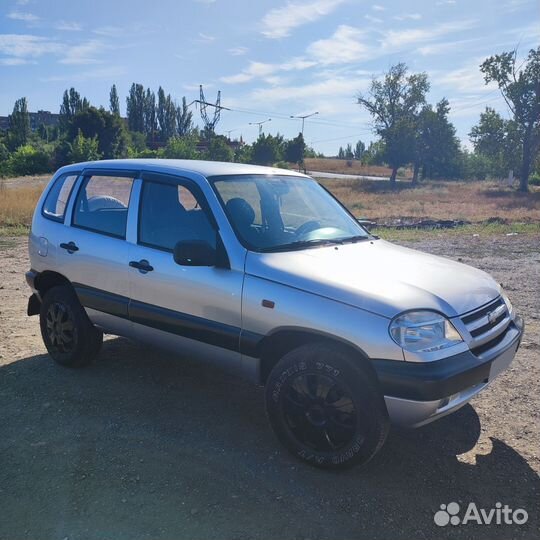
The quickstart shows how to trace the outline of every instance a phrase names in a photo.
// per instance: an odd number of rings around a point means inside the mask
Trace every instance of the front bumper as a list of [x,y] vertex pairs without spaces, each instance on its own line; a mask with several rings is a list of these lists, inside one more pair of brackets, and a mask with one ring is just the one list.
[[524,324],[522,318],[516,317],[511,323],[497,346],[478,357],[469,351],[437,361],[424,363],[402,362],[386,360],[374,360],[372,364],[376,371],[383,390],[389,415],[394,424],[411,427],[418,427],[456,410],[461,407],[482,390],[510,365],[519,347],[524,329]]

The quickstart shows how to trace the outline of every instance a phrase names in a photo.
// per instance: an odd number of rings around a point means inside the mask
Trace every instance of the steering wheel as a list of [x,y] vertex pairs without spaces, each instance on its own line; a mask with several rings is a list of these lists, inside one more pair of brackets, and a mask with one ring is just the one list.
[[306,222],[299,227],[298,228],[295,232],[295,234],[296,238],[300,238],[304,236],[313,231],[321,228],[321,226],[320,222],[315,220],[311,220],[311,221]]

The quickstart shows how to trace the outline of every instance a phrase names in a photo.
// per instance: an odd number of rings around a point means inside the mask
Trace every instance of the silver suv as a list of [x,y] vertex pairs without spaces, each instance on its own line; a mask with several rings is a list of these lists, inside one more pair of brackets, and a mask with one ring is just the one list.
[[124,336],[222,366],[265,386],[268,418],[279,440],[296,456],[319,467],[340,467],[367,462],[383,445],[391,422],[416,428],[463,406],[510,364],[520,344],[524,325],[499,285],[485,272],[452,261],[390,244],[369,233],[330,193],[309,177],[285,170],[215,162],[164,160],[119,160],[77,164],[59,169],[43,193],[34,215],[29,242],[31,268],[26,277],[33,292],[28,305],[28,315],[39,314],[42,337],[52,359],[67,367],[86,366],[99,352],[104,333]]

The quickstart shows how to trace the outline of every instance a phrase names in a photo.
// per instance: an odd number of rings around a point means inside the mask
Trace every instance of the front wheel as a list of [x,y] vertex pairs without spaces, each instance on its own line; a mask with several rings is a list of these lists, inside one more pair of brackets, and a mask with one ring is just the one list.
[[339,347],[331,346],[325,343],[304,345],[286,354],[272,370],[266,385],[266,408],[271,425],[278,438],[293,455],[315,466],[326,468],[341,468],[367,463],[383,445],[389,429],[389,419],[384,401],[374,377],[360,364],[360,360]]
[[78,299],[74,291],[69,286],[55,286],[46,292],[40,310],[40,327],[43,340],[50,356],[58,363],[67,367],[82,367],[90,363],[98,353],[103,340],[103,333],[92,325]]

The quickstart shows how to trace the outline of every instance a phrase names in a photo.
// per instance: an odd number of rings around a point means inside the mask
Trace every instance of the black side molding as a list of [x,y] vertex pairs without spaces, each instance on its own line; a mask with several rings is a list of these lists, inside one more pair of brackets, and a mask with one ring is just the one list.
[[76,283],[72,283],[81,304],[85,307],[127,319],[128,315],[129,298],[106,291]]

